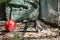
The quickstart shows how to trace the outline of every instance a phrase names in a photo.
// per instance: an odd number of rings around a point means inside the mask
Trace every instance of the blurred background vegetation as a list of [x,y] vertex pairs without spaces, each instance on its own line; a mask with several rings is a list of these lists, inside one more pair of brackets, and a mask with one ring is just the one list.
[[5,20],[6,20],[6,16],[5,9],[5,5],[7,1],[8,0],[0,0],[0,21]]
[[0,0],[0,3],[3,3],[7,1],[8,0]]

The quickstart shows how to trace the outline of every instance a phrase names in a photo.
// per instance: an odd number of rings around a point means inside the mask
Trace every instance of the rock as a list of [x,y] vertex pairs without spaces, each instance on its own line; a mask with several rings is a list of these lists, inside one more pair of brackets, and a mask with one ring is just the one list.
[[42,37],[46,37],[46,33],[41,32],[37,34],[39,35],[37,36]]
[[3,36],[1,34],[0,36],[0,40],[2,40]]
[[38,37],[38,34],[36,33],[25,33],[24,37]]
[[14,36],[14,34],[12,33],[8,33],[3,36],[8,37],[9,37],[13,38]]
[[[40,33],[40,37],[42,35],[43,36],[44,35],[49,36],[53,36],[60,35],[56,32],[51,31],[49,30],[42,30]],[[41,32],[42,32],[42,33],[41,34]]]
[[53,32],[51,34],[52,36],[56,36],[60,34],[59,33]]
[[27,28],[27,31],[36,31],[36,29],[31,27],[32,28]]

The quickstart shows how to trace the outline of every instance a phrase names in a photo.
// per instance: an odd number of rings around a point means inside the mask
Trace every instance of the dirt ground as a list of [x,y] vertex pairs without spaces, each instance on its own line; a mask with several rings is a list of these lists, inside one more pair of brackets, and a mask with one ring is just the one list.
[[[47,25],[41,22],[39,22],[45,26],[42,27],[46,26],[44,30],[44,28],[42,29],[37,28],[38,30],[38,32],[35,31],[37,30],[33,27],[34,23],[27,24],[30,26],[28,27],[26,32],[22,32],[24,28],[24,24],[21,23],[17,24],[17,25],[16,29],[18,29],[13,32],[9,32],[5,31],[4,26],[0,26],[0,40],[60,40],[60,32],[59,28],[55,28],[50,26],[51,25]],[[30,31],[30,32],[29,33],[29,31]]]

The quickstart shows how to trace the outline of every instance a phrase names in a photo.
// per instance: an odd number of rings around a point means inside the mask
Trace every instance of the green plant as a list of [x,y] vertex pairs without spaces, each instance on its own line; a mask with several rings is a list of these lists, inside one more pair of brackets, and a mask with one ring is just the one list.
[[14,36],[13,40],[20,40],[20,38],[18,34],[14,32],[14,34],[13,32]]

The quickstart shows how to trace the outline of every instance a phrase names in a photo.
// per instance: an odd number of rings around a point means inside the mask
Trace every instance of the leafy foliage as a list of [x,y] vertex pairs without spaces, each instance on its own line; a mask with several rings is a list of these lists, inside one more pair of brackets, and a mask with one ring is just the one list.
[[18,34],[14,32],[14,39],[12,40],[20,40],[20,38]]

